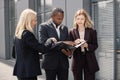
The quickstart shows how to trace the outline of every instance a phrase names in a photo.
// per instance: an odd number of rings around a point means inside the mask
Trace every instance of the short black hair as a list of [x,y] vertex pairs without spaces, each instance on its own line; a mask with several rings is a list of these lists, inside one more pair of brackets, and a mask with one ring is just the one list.
[[51,16],[53,16],[57,14],[57,13],[61,13],[64,14],[64,11],[60,8],[54,8],[52,11]]

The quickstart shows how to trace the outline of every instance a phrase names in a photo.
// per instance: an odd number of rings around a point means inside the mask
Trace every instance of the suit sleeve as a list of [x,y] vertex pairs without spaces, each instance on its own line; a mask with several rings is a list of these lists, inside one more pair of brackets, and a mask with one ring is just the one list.
[[66,41],[70,40],[68,29],[68,27],[66,25],[65,28],[66,32],[65,30],[66,34],[66,40],[65,38]]
[[91,32],[91,36],[92,40],[91,43],[88,44],[88,48],[90,52],[91,51],[94,52],[98,47],[97,37],[97,33],[96,30],[92,30]]
[[52,43],[51,38],[48,38],[48,35],[46,27],[47,28],[46,26],[48,25],[39,25],[39,41],[40,43],[45,45],[46,46],[50,48],[53,44],[53,41]]
[[37,39],[35,38],[34,34],[28,31],[24,31],[22,36],[23,40],[23,42],[24,40],[26,44],[33,49],[39,52],[44,53],[48,52],[50,50],[44,45],[39,43]]
[[45,25],[39,25],[39,41],[40,43],[45,44],[46,40],[47,42],[48,36],[47,38],[48,34],[47,36],[47,30]]

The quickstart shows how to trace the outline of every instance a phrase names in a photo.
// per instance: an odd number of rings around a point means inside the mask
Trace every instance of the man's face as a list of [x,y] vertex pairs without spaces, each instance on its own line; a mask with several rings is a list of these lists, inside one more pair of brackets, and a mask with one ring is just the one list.
[[64,16],[64,14],[59,12],[57,13],[53,16],[52,17],[53,22],[58,26],[59,25],[62,23]]

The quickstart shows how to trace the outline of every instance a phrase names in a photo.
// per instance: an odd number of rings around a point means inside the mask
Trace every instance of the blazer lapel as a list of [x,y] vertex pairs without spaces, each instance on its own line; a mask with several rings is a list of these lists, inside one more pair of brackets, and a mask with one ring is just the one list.
[[60,38],[58,39],[63,40],[64,40],[66,33],[64,29],[64,26],[62,24],[59,29],[60,33]]
[[50,23],[50,27],[53,29],[53,33],[54,33],[56,39],[59,40],[56,29],[55,28],[52,23]]
[[85,29],[84,41],[85,39],[87,41],[89,38],[89,33],[90,33],[88,29]]
[[[87,29],[85,29],[84,40],[86,40],[86,42],[89,38],[89,30]],[[75,36],[76,39],[80,38],[79,32],[77,28],[76,28],[74,32]]]
[[76,39],[80,38],[79,32],[77,28],[75,30]]

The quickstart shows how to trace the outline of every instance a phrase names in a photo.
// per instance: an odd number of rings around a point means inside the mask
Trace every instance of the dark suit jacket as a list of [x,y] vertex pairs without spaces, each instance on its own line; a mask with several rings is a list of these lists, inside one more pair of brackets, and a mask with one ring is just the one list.
[[[87,28],[86,27],[85,32],[84,40],[86,40],[88,44],[88,52],[87,50],[85,51],[86,53],[85,57],[87,58],[85,58],[87,62],[86,63],[88,70],[92,73],[93,73],[99,70],[98,64],[95,56],[95,51],[98,47],[97,38],[96,30],[90,29],[91,28]],[[72,68],[74,71],[75,69],[80,67],[82,63],[80,63],[80,60],[82,59],[77,59],[81,57],[78,57],[82,55],[80,55],[81,51],[81,48],[77,48],[79,49],[76,49],[73,55],[73,59]],[[77,28],[73,29],[70,31],[70,39],[73,41],[79,38],[80,38],[79,33]]]
[[21,78],[24,77],[33,77],[41,74],[40,65],[39,58],[39,54],[37,53],[41,52],[43,53],[47,51],[48,51],[48,47],[47,49],[44,45],[38,43],[38,39],[37,41],[34,35],[34,34],[27,30],[24,30],[22,34],[22,39],[17,39],[19,38],[15,37],[15,42],[14,40],[15,44],[13,45],[15,45],[16,61],[16,63],[14,67],[14,71],[13,74]]
[[[68,28],[66,26],[62,25],[60,28],[60,37],[59,39],[56,31],[55,28],[51,22],[52,21],[48,21],[44,23],[39,26],[40,30],[39,28],[39,35],[40,33],[39,38],[40,43],[41,43],[45,44],[48,39],[49,41],[49,38],[53,37],[57,39],[57,41],[64,41],[68,40]],[[69,65],[67,56],[60,51],[58,50],[54,50],[50,52],[49,52],[44,55],[43,66],[44,69],[51,69],[51,70],[55,69],[59,66],[63,68],[64,68],[68,69]]]

